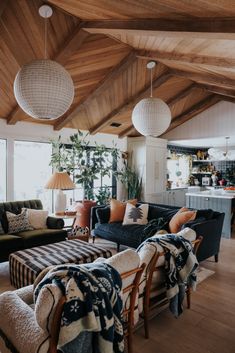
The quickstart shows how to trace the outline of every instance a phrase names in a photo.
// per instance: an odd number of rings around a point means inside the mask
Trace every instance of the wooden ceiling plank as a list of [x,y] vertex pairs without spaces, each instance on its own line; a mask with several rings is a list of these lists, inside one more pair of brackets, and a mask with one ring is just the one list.
[[210,56],[205,56],[197,54],[193,54],[187,53],[187,54],[172,52],[151,51],[147,51],[143,54],[137,55],[138,58],[145,60],[156,60],[164,62],[166,61],[170,61],[187,63],[204,65],[208,66],[217,66],[225,68],[234,68],[235,66],[235,59],[231,58],[220,57]]
[[4,11],[8,4],[9,0],[1,0],[0,5],[0,19],[1,17],[4,12]]
[[163,19],[139,19],[117,20],[87,21],[85,23],[83,28],[93,33],[107,33],[112,34],[116,33],[120,34],[125,33],[125,34],[152,35],[160,34],[165,36],[170,35],[176,37],[182,36],[182,34],[192,37],[213,39],[211,38],[222,39],[235,39],[235,22],[234,18],[204,18],[184,19]]
[[197,86],[194,82],[193,84],[186,88],[182,91],[178,93],[173,97],[169,98],[166,103],[171,107],[175,105],[177,102],[181,100],[187,96],[194,90],[198,87]]
[[182,113],[173,119],[171,123],[169,128],[161,136],[170,131],[174,129],[178,126],[191,119],[196,115],[207,109],[221,100],[220,99],[219,97],[213,94],[211,94],[211,95],[202,100],[194,105],[186,111]]
[[54,130],[59,130],[63,128],[69,121],[71,121],[76,114],[87,105],[89,104],[89,102],[97,96],[104,90],[119,76],[121,72],[125,71],[128,67],[130,65],[136,60],[136,54],[134,50],[132,50],[129,54],[122,59],[120,63],[113,68],[111,70],[104,78],[94,90],[90,93],[88,97],[84,97],[84,98],[81,102],[80,100],[79,106],[75,108],[71,111],[69,115],[67,114],[58,119],[54,126]]
[[[79,24],[76,28],[63,46],[64,47],[60,48],[58,52],[53,59],[54,60],[58,62],[62,65],[64,65],[70,56],[77,50],[81,47],[86,38],[90,35],[85,31],[81,30],[81,24]],[[21,108],[17,105],[9,115],[7,118],[7,124],[11,125],[16,124],[20,115],[22,114],[22,112]]]
[[[98,132],[103,128],[116,116],[122,113],[126,110],[130,109],[142,99],[146,96],[150,88],[148,83],[148,86],[143,88],[142,90],[138,92],[133,96],[127,99],[120,105],[103,118],[100,122],[90,129],[90,134],[94,134]],[[171,76],[169,72],[168,71],[164,73],[161,76],[156,78],[153,82],[153,89],[155,89],[159,87],[167,81]]]
[[171,69],[171,73],[176,76],[185,78],[201,83],[208,85],[216,85],[220,86],[221,85],[228,86],[228,89],[232,89],[234,86],[234,80],[230,78],[226,77],[222,75],[206,74],[205,73],[201,74],[196,73],[192,72],[175,69]]
[[80,23],[72,34],[67,40],[59,51],[57,55],[55,55],[54,60],[61,64],[61,65],[65,65],[68,59],[81,47],[83,43],[89,35],[90,34],[80,28],[83,26]]

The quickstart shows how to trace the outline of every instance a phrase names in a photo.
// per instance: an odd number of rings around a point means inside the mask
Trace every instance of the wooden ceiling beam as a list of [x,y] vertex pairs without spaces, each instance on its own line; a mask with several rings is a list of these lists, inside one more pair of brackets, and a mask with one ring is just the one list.
[[197,86],[195,83],[191,84],[191,85],[180,92],[178,93],[174,96],[167,100],[167,102],[166,102],[169,106],[170,107],[174,106],[175,104],[187,96],[194,90],[198,87]]
[[121,132],[118,136],[119,138],[123,138],[130,134],[131,132],[135,130],[134,126],[132,126],[134,125],[130,126]]
[[[197,86],[194,82],[193,84],[186,88],[182,91],[178,93],[173,97],[167,100],[167,102],[166,102],[169,106],[170,107],[174,106],[177,102],[189,95],[191,92],[197,88]],[[119,138],[122,138],[128,135],[134,129],[133,125],[131,125],[119,134]]]
[[172,76],[173,75],[189,79],[193,81],[207,85],[227,86],[229,90],[230,89],[233,89],[234,86],[235,80],[218,74],[217,75],[211,74],[206,74],[204,73],[200,74],[193,72],[186,71],[174,69],[171,69]]
[[227,97],[231,97],[235,98],[235,90],[233,89],[227,89],[219,87],[214,85],[198,84],[197,87],[204,90],[217,94],[223,96]]
[[233,103],[235,103],[235,97],[230,97],[222,95],[216,94],[214,95],[217,96],[220,101],[225,101]]
[[[80,23],[59,50],[57,54],[51,59],[56,61],[62,65],[65,65],[67,61],[72,54],[80,48],[85,40],[89,35],[90,34],[80,28],[84,24]],[[7,124],[12,125],[13,125],[18,121],[20,116],[23,114],[21,108],[17,105],[16,105],[12,112],[11,112],[7,118]]]
[[211,94],[211,95],[202,100],[194,105],[186,111],[182,113],[173,119],[170,125],[170,126],[165,133],[160,136],[162,136],[166,133],[174,129],[178,126],[191,119],[196,115],[207,109],[221,100],[220,99],[219,97],[213,94]]
[[[98,132],[108,125],[109,122],[115,117],[127,110],[132,108],[135,105],[142,99],[145,98],[148,93],[150,89],[150,85],[148,83],[148,85],[138,92],[133,96],[127,99],[121,104],[107,115],[98,123],[92,128],[89,130],[90,134],[94,134]],[[171,76],[168,71],[167,71],[153,81],[153,89],[155,89],[159,87],[167,81]]]
[[79,106],[74,108],[67,114],[58,119],[54,125],[54,130],[59,130],[61,129],[79,113],[85,106],[89,104],[89,102],[97,96],[104,90],[107,89],[110,84],[124,71],[136,60],[136,54],[135,50],[132,50],[129,54],[120,61],[120,63],[113,68],[109,72],[99,84],[92,92],[90,92],[89,96],[84,98],[83,100],[79,102]]
[[144,60],[149,60],[160,61],[166,64],[168,63],[166,62],[177,62],[203,65],[208,66],[217,66],[225,68],[234,68],[235,66],[235,59],[233,58],[226,58],[211,56],[205,56],[197,54],[193,54],[187,53],[187,54],[172,52],[151,51],[147,51],[144,53],[137,54],[137,57]]
[[118,20],[86,21],[83,28],[93,33],[100,33],[117,34],[125,33],[126,35],[130,34],[145,35],[152,35],[152,36],[160,34],[161,36],[166,35],[164,36],[182,37],[182,35],[193,37],[209,39],[235,39],[235,18],[210,18],[181,19],[160,19],[162,18],[154,19],[138,19]]

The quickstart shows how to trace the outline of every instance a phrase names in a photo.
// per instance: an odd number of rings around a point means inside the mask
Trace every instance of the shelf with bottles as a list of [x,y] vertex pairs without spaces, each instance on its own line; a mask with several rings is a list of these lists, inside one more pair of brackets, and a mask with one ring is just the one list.
[[204,175],[205,174],[212,175],[212,172],[202,171],[198,172],[191,172],[191,174],[203,174]]

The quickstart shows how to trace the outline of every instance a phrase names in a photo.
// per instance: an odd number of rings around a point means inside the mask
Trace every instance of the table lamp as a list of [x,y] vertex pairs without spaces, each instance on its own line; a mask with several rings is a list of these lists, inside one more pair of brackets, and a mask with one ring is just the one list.
[[46,189],[53,189],[51,190],[57,189],[58,191],[56,196],[55,205],[55,213],[58,214],[63,214],[66,209],[66,196],[63,192],[62,190],[68,190],[75,189],[75,184],[74,184],[66,171],[62,172],[54,172],[52,176],[50,178],[45,186]]

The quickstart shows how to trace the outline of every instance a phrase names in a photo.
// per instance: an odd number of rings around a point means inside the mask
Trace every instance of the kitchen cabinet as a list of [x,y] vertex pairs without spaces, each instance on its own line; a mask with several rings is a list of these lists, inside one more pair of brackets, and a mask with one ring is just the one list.
[[187,190],[186,188],[184,189],[180,189],[168,190],[163,193],[163,201],[162,203],[167,205],[174,206],[182,207],[185,206],[186,202],[185,198],[185,194]]
[[233,215],[233,211],[235,206],[235,198],[223,196],[218,197],[210,195],[205,195],[201,193],[193,194],[187,193],[186,196],[186,206],[190,208],[199,209],[211,209],[214,211],[223,212],[226,214],[225,215],[222,232],[222,236],[226,238],[230,238],[231,236],[231,220]]

